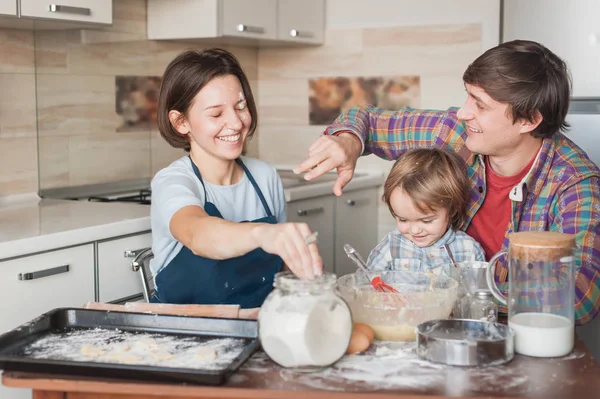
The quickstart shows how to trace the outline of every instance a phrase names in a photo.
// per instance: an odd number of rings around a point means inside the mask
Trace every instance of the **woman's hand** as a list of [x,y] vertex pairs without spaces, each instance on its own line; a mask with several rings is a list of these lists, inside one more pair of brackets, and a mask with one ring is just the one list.
[[303,223],[283,223],[279,224],[257,224],[252,233],[259,247],[268,253],[275,254],[281,257],[286,266],[298,277],[311,279],[322,273],[323,266],[323,262],[316,243],[307,244],[306,239],[311,235],[311,231],[307,224]]

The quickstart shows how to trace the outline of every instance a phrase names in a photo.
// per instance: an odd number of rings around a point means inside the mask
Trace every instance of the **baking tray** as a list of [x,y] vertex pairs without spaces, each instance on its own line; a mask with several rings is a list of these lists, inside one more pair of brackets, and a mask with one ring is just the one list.
[[[148,314],[72,308],[59,308],[46,313],[31,321],[0,336],[0,369],[7,371],[20,371],[96,377],[216,385],[223,384],[259,347],[257,322],[253,320],[210,318]],[[215,342],[226,342],[235,344],[227,356],[218,359],[226,359],[225,364],[207,364],[193,359],[193,367],[167,366],[168,361],[146,362],[151,364],[125,364],[120,360],[115,362],[107,361],[101,362],[96,359],[71,360],[81,356],[79,351],[84,349],[74,347],[71,357],[58,355],[47,356],[59,345],[67,343],[72,337],[82,335],[95,337],[91,334],[117,337],[97,344],[111,346],[125,335],[129,340],[133,336],[149,339],[174,343],[175,347],[184,347],[188,350]],[[55,342],[50,352],[42,343]],[[184,352],[187,365],[190,360]],[[71,346],[66,346],[63,350],[70,350]],[[40,358],[42,352],[46,358]],[[206,366],[198,366],[200,362]]]
[[514,330],[504,324],[465,319],[443,319],[428,321],[418,325],[416,330],[417,334],[417,353],[419,357],[433,362],[459,366],[489,366],[498,365],[511,361],[514,356]]

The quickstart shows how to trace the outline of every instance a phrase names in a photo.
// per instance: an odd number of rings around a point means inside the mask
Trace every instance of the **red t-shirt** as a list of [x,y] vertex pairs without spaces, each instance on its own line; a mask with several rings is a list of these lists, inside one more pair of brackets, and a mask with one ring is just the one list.
[[471,237],[480,243],[485,252],[486,259],[488,260],[501,249],[503,241],[511,216],[511,201],[509,197],[510,190],[521,181],[532,167],[535,157],[532,158],[528,165],[521,170],[517,175],[511,176],[502,176],[495,173],[490,166],[487,155],[485,158],[486,168],[486,181],[487,189],[486,196],[481,207],[474,216],[466,231]]

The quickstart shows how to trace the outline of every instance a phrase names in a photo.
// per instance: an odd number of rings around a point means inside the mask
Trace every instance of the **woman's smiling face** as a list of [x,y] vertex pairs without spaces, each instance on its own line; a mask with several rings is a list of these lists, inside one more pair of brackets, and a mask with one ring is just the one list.
[[241,155],[245,140],[248,134],[252,118],[248,109],[242,86],[238,78],[233,75],[225,75],[213,79],[200,90],[194,98],[183,123],[178,128],[179,133],[189,133],[191,144],[191,152],[201,156],[209,156],[225,160],[234,160]]

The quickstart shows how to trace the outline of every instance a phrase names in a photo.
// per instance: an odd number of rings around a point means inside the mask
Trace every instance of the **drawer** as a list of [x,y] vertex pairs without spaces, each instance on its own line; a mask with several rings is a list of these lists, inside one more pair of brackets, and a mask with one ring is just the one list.
[[98,270],[99,302],[108,302],[115,301],[135,295],[141,295],[142,291],[141,277],[138,272],[132,271],[131,264],[135,256],[125,252],[138,251],[152,246],[152,237],[150,233],[147,233],[113,240],[103,241],[98,244]]
[[0,296],[3,304],[2,317],[0,317],[0,333],[3,333],[55,308],[64,307],[81,307],[86,303],[94,300],[94,250],[92,244],[79,246],[0,262]]
[[108,25],[112,24],[112,0],[21,0],[21,4],[20,13],[22,17],[47,19],[63,21],[82,22],[93,24],[103,24]]

